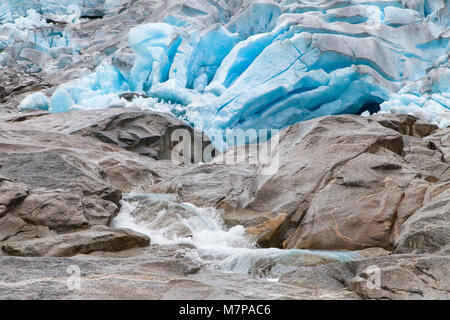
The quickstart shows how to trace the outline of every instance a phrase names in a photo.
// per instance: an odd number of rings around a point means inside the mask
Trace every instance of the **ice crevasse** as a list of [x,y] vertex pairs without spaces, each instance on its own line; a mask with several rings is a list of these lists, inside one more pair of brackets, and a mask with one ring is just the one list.
[[[449,57],[449,0],[416,0],[280,1],[241,1],[239,9],[223,10],[232,6],[233,1],[206,1],[214,11],[205,10],[202,1],[183,2],[161,13],[156,21],[135,26],[129,30],[127,42],[99,65],[91,74],[63,84],[44,93],[38,92],[26,97],[19,107],[24,108],[48,109],[52,112],[62,112],[75,109],[91,109],[124,106],[128,103],[119,97],[120,93],[135,92],[147,95],[150,108],[155,101],[166,104],[173,114],[188,121],[213,136],[226,129],[282,128],[297,122],[321,116],[347,113],[364,115],[375,112],[393,112],[410,113],[444,127],[450,126]],[[54,12],[65,16],[77,11],[73,8],[71,12]],[[72,45],[70,37],[65,45]]]

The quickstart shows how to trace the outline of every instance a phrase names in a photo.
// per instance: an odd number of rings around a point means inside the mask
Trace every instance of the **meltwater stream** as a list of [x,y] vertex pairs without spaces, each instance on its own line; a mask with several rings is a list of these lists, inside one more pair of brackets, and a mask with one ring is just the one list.
[[362,257],[357,253],[346,251],[327,251],[269,248],[265,249],[259,248],[246,234],[244,227],[239,225],[231,228],[226,227],[217,211],[212,208],[200,208],[188,203],[178,203],[175,196],[171,194],[145,194],[132,193],[124,195],[120,212],[111,225],[116,228],[128,228],[147,235],[151,238],[152,244],[157,244],[163,246],[172,246],[178,250],[183,250],[186,256],[213,269],[231,273],[249,274],[256,277],[276,280],[282,275],[300,266],[314,265],[337,261],[355,260]]

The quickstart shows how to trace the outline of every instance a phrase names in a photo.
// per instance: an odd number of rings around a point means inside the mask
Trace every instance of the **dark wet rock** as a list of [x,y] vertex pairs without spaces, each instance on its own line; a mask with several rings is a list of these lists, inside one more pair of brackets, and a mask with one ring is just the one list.
[[[30,113],[21,116],[13,115],[2,119],[8,124],[51,132],[92,137],[106,143],[116,145],[124,149],[159,160],[171,160],[175,154],[175,162],[188,164],[205,161],[209,161],[211,157],[215,155],[215,151],[210,147],[211,141],[205,134],[168,114],[132,108],[120,108],[112,109],[81,111],[74,111],[56,114]],[[206,148],[211,148],[209,159],[205,159],[203,155]]]
[[[399,133],[409,133],[410,124],[418,123],[414,117],[386,115],[386,119],[379,115],[375,117],[344,116],[326,117],[296,124],[282,131],[279,140],[280,160],[279,169],[272,175],[262,175],[261,166],[245,163],[245,158],[236,164],[222,163],[234,150],[230,150],[214,159],[212,163],[181,167],[172,161],[157,161],[123,149],[119,143],[131,144],[133,133],[154,130],[163,147],[154,152],[167,154],[176,147],[169,138],[178,129],[185,129],[196,136],[192,128],[184,125],[173,125],[166,115],[134,110],[119,110],[104,110],[51,115],[30,116],[19,122],[7,119],[5,123],[13,129],[4,133],[6,152],[12,153],[10,164],[0,170],[8,173],[10,179],[18,179],[33,188],[49,186],[54,189],[78,190],[84,197],[72,208],[84,208],[70,214],[73,220],[59,216],[74,229],[89,224],[108,224],[113,216],[114,209],[105,203],[93,201],[92,196],[117,204],[119,198],[107,184],[126,191],[144,184],[148,191],[175,194],[180,201],[188,201],[198,205],[217,207],[224,211],[224,220],[230,225],[243,224],[262,246],[314,249],[346,249],[355,250],[373,247],[382,247],[392,251],[404,222],[446,189],[450,171],[440,147],[447,140],[439,131],[423,138]],[[26,170],[17,170],[13,164],[25,157],[30,161],[23,165]],[[47,167],[60,168],[50,181],[45,171]],[[111,137],[107,145],[97,140],[100,134]],[[17,131],[17,125],[25,125],[34,131]],[[52,134],[33,130],[44,125]],[[24,154],[18,152],[16,145],[26,145]],[[397,127],[393,130],[380,122],[394,123]],[[23,215],[18,215],[27,221],[36,221]],[[58,229],[56,221],[47,227]],[[34,160],[39,163],[39,171],[34,166]],[[39,149],[52,151],[40,154]]]
[[208,136],[202,132],[184,124],[174,125],[167,128],[161,138],[160,148],[158,158],[161,159],[171,160],[180,164],[192,164],[200,162],[209,162],[216,155],[217,151],[212,147],[211,142]]
[[[17,241],[28,240],[50,236],[56,235],[56,232],[52,230],[48,227],[43,225],[29,224],[19,217],[15,216],[11,214],[8,214],[0,219],[0,246],[3,242],[1,241]],[[2,253],[0,251],[0,256]]]
[[1,218],[0,219],[0,241],[3,241],[15,235],[20,232],[23,228],[27,226],[27,223],[20,218],[12,215],[6,215]]
[[[127,93],[123,93],[119,95],[119,98],[123,98],[128,101],[131,102],[133,99],[141,97],[143,98],[147,98],[148,97],[144,94],[142,94],[131,92]],[[113,61],[113,65],[117,66],[119,69],[122,65],[123,67],[124,62],[120,61],[120,55],[116,55],[114,60]],[[130,68],[130,70],[132,66],[131,64]],[[115,62],[117,63],[114,63]]]

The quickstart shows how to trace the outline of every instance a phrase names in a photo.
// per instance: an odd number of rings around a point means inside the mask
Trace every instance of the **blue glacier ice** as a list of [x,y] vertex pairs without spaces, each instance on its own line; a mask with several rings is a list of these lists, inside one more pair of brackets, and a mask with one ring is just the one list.
[[107,11],[107,10],[128,2],[127,0],[2,0],[0,4],[0,24],[11,23],[15,21],[19,18],[25,16],[30,9],[31,9],[42,14],[56,16],[67,21],[67,22],[74,21],[81,16],[87,16],[97,14],[102,14]]
[[40,92],[36,92],[38,93],[31,94],[29,95],[23,100],[19,106],[19,109],[25,110],[30,109],[49,110],[50,105],[50,101],[49,100],[44,93]]
[[[42,50],[54,59],[56,50],[74,49],[72,56],[65,54],[65,60],[54,63],[54,70],[66,68],[72,58],[75,62],[95,42],[90,38],[89,47],[71,27],[82,22],[87,13],[109,14],[118,21],[135,4],[139,10],[152,7],[148,20],[128,26],[126,39],[94,56],[94,69],[45,92],[50,102],[50,112],[61,112],[77,109],[95,109],[116,106],[122,92],[136,92],[147,96],[152,102],[147,104],[155,107],[155,99],[174,114],[213,135],[228,129],[282,128],[297,122],[321,116],[347,113],[360,114],[369,111],[410,113],[444,127],[450,125],[448,59],[450,33],[449,0],[368,0],[318,1],[272,0],[254,1],[203,0],[188,2],[174,1],[167,7],[158,7],[155,1],[95,0],[69,0],[65,1],[41,1],[38,8],[33,1],[5,1],[0,7],[0,49],[13,46],[12,34],[22,31],[51,26],[53,21],[42,18],[50,14],[68,23],[51,44],[47,37],[31,39],[33,50]],[[22,102],[21,108],[45,109],[44,96],[33,95]],[[0,63],[7,60],[0,52]]]
[[4,49],[17,43],[22,43],[28,41],[34,43],[36,48],[42,51],[48,51],[49,48],[60,46],[66,46],[69,44],[67,35],[53,31],[51,23],[47,23],[46,19],[33,9],[30,9],[25,12],[24,16],[19,17],[7,23],[2,24],[0,28],[0,49]]
[[430,70],[425,77],[410,83],[404,87],[397,93],[393,93],[388,100],[381,104],[381,112],[405,113],[414,115],[423,120],[434,123],[443,128],[450,126],[450,68],[447,54],[446,58],[446,63]]

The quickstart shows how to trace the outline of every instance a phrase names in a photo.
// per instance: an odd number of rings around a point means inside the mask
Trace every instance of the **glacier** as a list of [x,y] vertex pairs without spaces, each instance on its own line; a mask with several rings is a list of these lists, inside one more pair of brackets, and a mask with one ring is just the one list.
[[[159,1],[143,0],[44,0],[3,0],[0,6],[0,66],[12,66],[14,59],[22,60],[28,72],[49,80],[44,89],[23,97],[18,106],[22,110],[39,109],[57,113],[71,110],[134,106],[139,105],[145,108],[161,108],[203,130],[214,139],[226,130],[276,128],[283,128],[297,122],[323,116],[349,113],[364,114],[379,112],[409,113],[443,127],[450,126],[449,55],[450,21],[449,0],[368,0],[318,1],[270,0],[257,1],[237,0]],[[139,103],[120,98],[126,92],[140,93]]]

